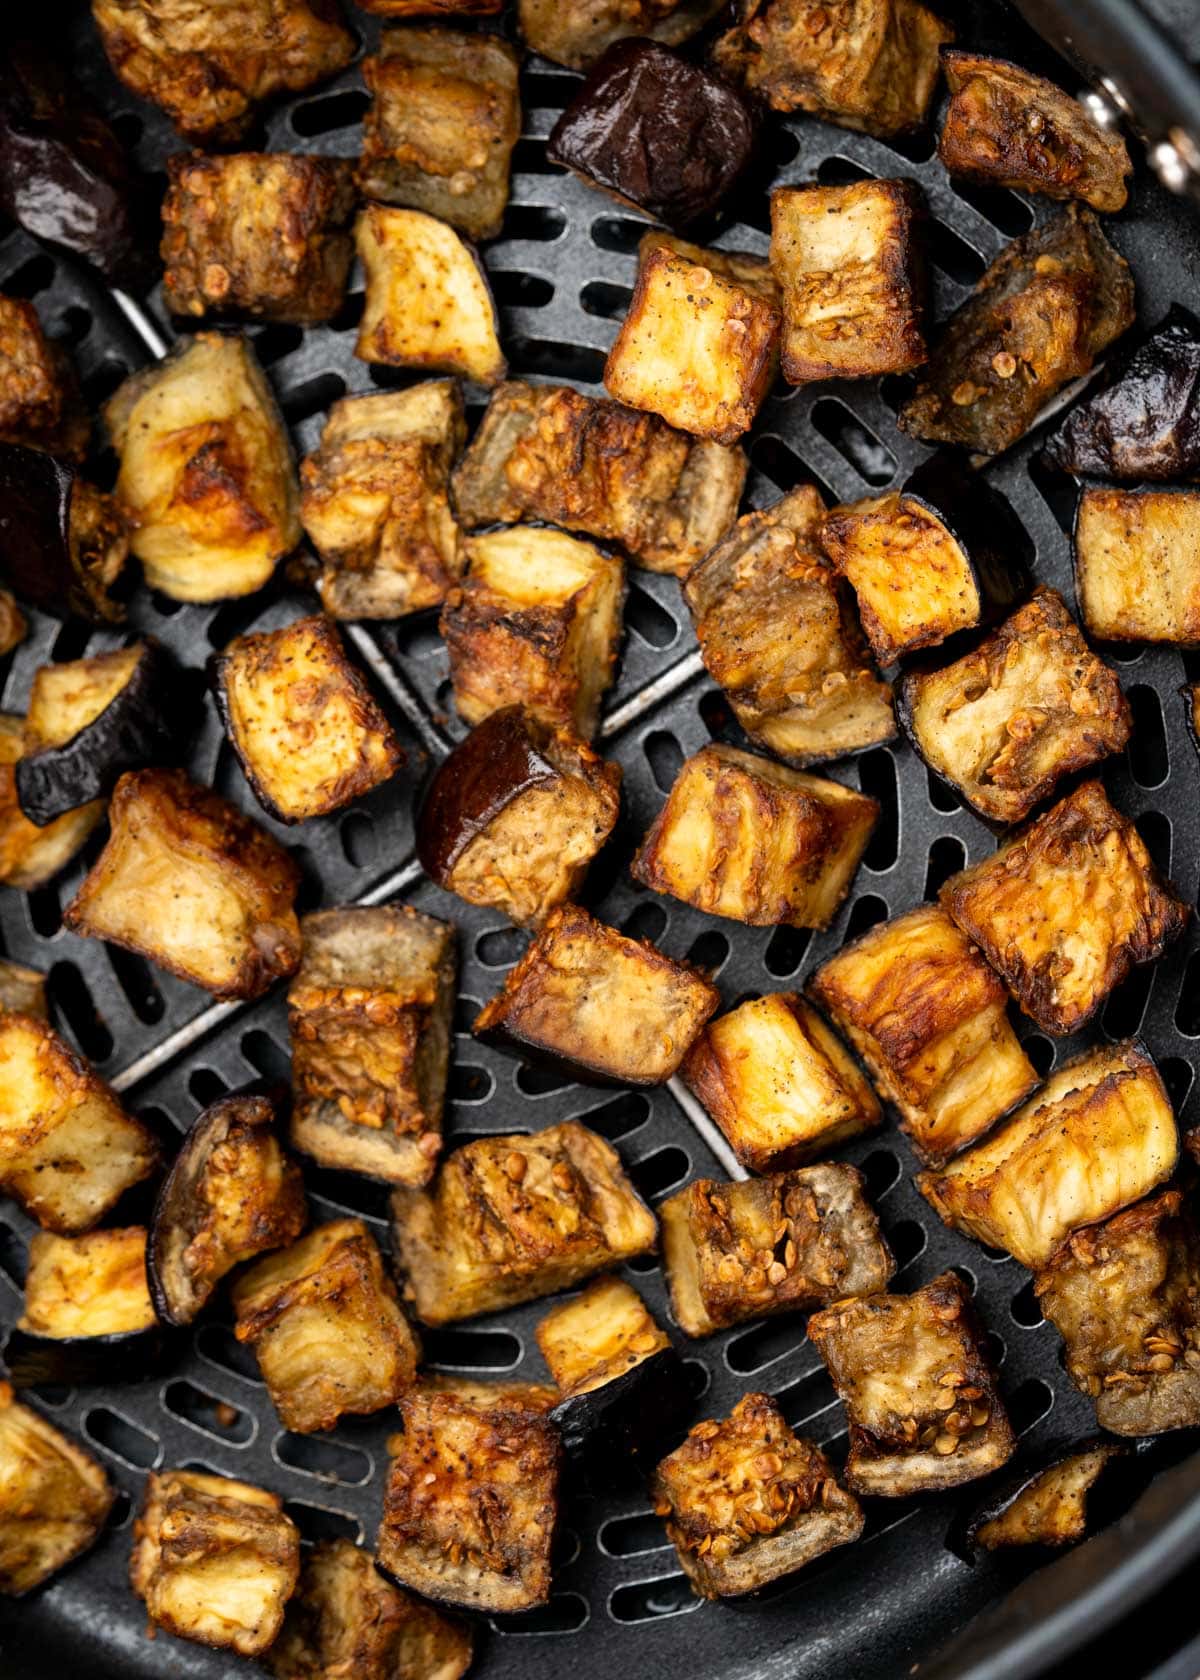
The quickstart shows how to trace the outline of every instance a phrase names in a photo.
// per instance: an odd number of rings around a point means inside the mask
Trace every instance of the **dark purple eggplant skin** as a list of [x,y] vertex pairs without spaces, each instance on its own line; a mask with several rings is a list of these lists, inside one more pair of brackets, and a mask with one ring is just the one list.
[[129,682],[96,719],[63,745],[44,748],[18,760],[15,770],[16,794],[22,813],[37,826],[45,826],[64,813],[110,793],[124,771],[176,763],[197,720],[196,690],[162,647],[149,638]]
[[716,208],[754,157],[757,135],[757,113],[735,89],[714,74],[653,41],[635,37],[617,41],[602,55],[556,123],[547,145],[547,157],[669,226],[682,227]]
[[119,1383],[141,1380],[161,1369],[170,1350],[169,1337],[161,1324],[144,1329],[103,1336],[59,1338],[38,1335],[15,1326],[8,1332],[3,1351],[3,1362],[11,1385],[18,1390],[43,1384],[84,1385]]
[[1200,321],[1187,309],[1175,303],[1160,325],[1114,360],[1101,381],[1072,408],[1044,447],[1043,455],[1051,465],[1077,476],[1100,478],[1120,483],[1157,482],[1200,478]]
[[[933,515],[945,526],[967,557],[974,574],[980,598],[980,626],[990,625],[1008,613],[1032,588],[1032,579],[1021,555],[1029,545],[1024,528],[1008,501],[968,465],[965,457],[951,450],[941,450],[921,464],[904,483],[902,494]],[[954,645],[953,639],[937,649],[941,655]]]
[[694,1399],[683,1362],[674,1348],[668,1346],[598,1388],[563,1400],[547,1414],[560,1431],[565,1456],[576,1482],[597,1493],[612,1485],[614,1467],[629,1460],[648,1470],[681,1435],[681,1422],[694,1410]]
[[[1137,1450],[1136,1443],[1098,1434],[1077,1441],[1060,1440],[1047,1446],[1024,1462],[1016,1464],[991,1481],[985,1494],[958,1512],[946,1536],[946,1547],[964,1562],[972,1566],[978,1561],[982,1549],[977,1542],[978,1531],[988,1522],[1003,1514],[1024,1490],[1039,1477],[1067,1459],[1094,1450],[1103,1450],[1110,1455],[1109,1462]],[[1044,1556],[1046,1548],[1031,1546],[1019,1550],[1041,1551]],[[1101,1477],[1108,1472],[1107,1463]]]
[[93,623],[110,623],[124,618],[124,609],[111,600],[98,607],[73,564],[69,536],[71,503],[78,474],[72,465],[47,453],[17,444],[0,443],[0,579],[22,600],[59,618],[78,617]]
[[461,742],[435,772],[416,824],[416,848],[420,863],[431,879],[445,888],[455,864],[469,846],[512,801],[533,788],[553,784],[559,774],[541,751],[538,738],[546,735],[518,704],[493,712]]

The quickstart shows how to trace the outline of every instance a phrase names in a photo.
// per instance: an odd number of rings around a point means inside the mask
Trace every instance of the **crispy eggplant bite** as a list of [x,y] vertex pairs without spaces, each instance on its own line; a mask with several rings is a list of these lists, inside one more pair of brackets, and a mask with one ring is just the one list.
[[272,1644],[282,1625],[285,1606],[296,1587],[300,1569],[300,1538],[278,1495],[234,1479],[207,1473],[170,1470],[148,1474],[141,1513],[135,1521],[129,1580],[136,1595],[144,1601],[151,1624],[175,1636],[247,1656],[260,1656]]
[[1159,326],[1126,351],[1112,359],[1100,379],[1070,411],[1048,441],[1043,452],[1055,466],[1077,475],[1092,475],[1120,482],[1163,481],[1200,478],[1200,321],[1182,305],[1174,304]]
[[113,1208],[125,1191],[153,1173],[159,1164],[159,1147],[144,1125],[124,1111],[115,1095],[83,1059],[43,1020],[29,1014],[0,1013],[0,1189],[13,1197],[45,1229],[67,1235],[88,1231]]
[[251,1345],[277,1414],[285,1428],[304,1434],[329,1428],[346,1414],[369,1414],[394,1403],[413,1380],[421,1347],[405,1317],[376,1241],[362,1219],[346,1218],[320,1225],[290,1247],[260,1260],[240,1276],[232,1288],[237,1340]]
[[118,651],[39,668],[34,677],[24,727],[23,752],[15,767],[16,796],[24,814],[42,827],[95,799],[108,796],[123,772],[170,761],[176,751],[181,726],[191,722],[177,668],[159,644],[147,638]]
[[36,1412],[17,1400],[10,1384],[0,1381],[0,1596],[20,1597],[42,1584],[93,1545],[102,1532],[116,1494],[103,1469],[93,1456]]
[[113,71],[129,90],[163,108],[183,137],[199,145],[226,146],[234,143],[252,126],[258,104],[280,94],[300,92],[346,66],[356,51],[355,38],[345,26],[336,0],[240,0],[235,4],[194,6],[193,0],[91,0],[94,19]]
[[341,399],[328,413],[318,450],[302,461],[300,517],[322,564],[316,585],[324,610],[334,619],[392,619],[440,605],[459,570],[459,535],[448,496],[450,469],[467,436],[461,394],[454,380],[431,380],[401,392],[383,392]]
[[862,1173],[847,1164],[823,1164],[726,1184],[699,1178],[660,1205],[664,1257],[675,1320],[694,1339],[759,1316],[806,1309],[848,1296],[872,1294],[885,1288],[896,1267],[865,1194]]
[[728,251],[714,247],[698,245],[662,228],[652,228],[639,240],[637,253],[639,276],[655,252],[661,249],[696,266],[705,268],[769,303],[779,305],[780,289],[768,258],[745,251]]
[[24,640],[28,631],[28,622],[10,591],[0,588],[0,658],[4,657]]
[[179,601],[209,602],[252,593],[268,581],[276,565],[299,541],[298,495],[290,443],[272,393],[247,339],[203,332],[179,340],[164,360],[127,378],[105,407],[105,418],[121,463],[115,495],[130,524],[130,547],[143,566],[148,585]]
[[984,818],[1004,824],[1019,821],[1052,795],[1061,779],[1123,749],[1130,737],[1132,717],[1115,672],[1091,651],[1057,591],[1039,585],[1032,597],[970,653],[942,668],[913,672],[902,679],[897,709],[908,736],[926,763]]
[[742,1396],[728,1418],[695,1424],[683,1444],[659,1464],[650,1483],[656,1514],[666,1519],[667,1532],[696,1593],[708,1599],[742,1596],[790,1574],[835,1547],[858,1539],[866,1521],[856,1498],[841,1487],[831,1464],[817,1447],[791,1430],[774,1400],[761,1392]]
[[275,1680],[401,1680],[461,1680],[473,1658],[473,1637],[467,1625],[447,1618],[383,1578],[375,1566],[374,1555],[341,1538],[319,1541],[305,1556],[296,1593],[288,1604],[281,1633],[263,1660]]
[[445,1324],[552,1294],[654,1247],[657,1231],[655,1218],[635,1192],[613,1147],[578,1123],[565,1122],[529,1137],[518,1135],[481,1138],[458,1149],[446,1159],[432,1191],[398,1188],[392,1198],[394,1250],[418,1317],[427,1324]]
[[735,518],[747,470],[744,452],[679,434],[658,418],[560,386],[540,386],[511,380],[495,392],[481,424],[453,476],[453,497],[460,521],[468,528],[535,518],[619,544],[635,563],[652,571],[682,575],[724,535]]
[[150,1295],[146,1271],[147,1230],[140,1226],[68,1236],[38,1232],[30,1239],[23,1313],[6,1338],[3,1357],[12,1381],[19,1389],[42,1383],[81,1384],[142,1378],[156,1368],[163,1352],[163,1333]]
[[791,765],[802,767],[886,741],[896,732],[890,687],[877,676],[848,591],[818,550],[817,535],[825,510],[819,491],[802,484],[768,509],[742,516],[727,536],[690,570],[682,584],[707,670],[724,691],[743,729],[751,739]]
[[864,631],[881,666],[1000,617],[1027,591],[1030,582],[1021,554],[1025,534],[1008,501],[949,452],[942,452],[921,464],[898,491],[829,511],[823,522],[819,538],[835,569],[848,580],[855,591]]
[[1049,1460],[1008,1472],[982,1502],[953,1525],[946,1544],[968,1563],[974,1563],[980,1553],[1030,1546],[1060,1549],[1084,1539],[1088,1531],[1089,1495],[1111,1460],[1126,1451],[1119,1443],[1096,1438],[1066,1450],[1056,1449]]
[[797,993],[783,992],[752,999],[710,1022],[690,1049],[681,1070],[684,1079],[726,1136],[738,1160],[753,1172],[770,1173],[797,1166],[878,1125],[883,1115],[874,1093],[851,1056],[815,1010]]
[[163,206],[163,295],[166,306],[175,316],[194,317],[217,314],[311,325],[329,320],[343,304],[353,251],[349,228],[356,204],[353,164],[347,160],[300,154],[244,153],[225,157],[178,154],[167,159],[169,187]]
[[1171,1175],[1178,1157],[1178,1135],[1171,1104],[1153,1060],[1138,1044],[1128,1041],[1084,1053],[1053,1073],[1041,1090],[992,1135],[938,1171],[919,1174],[916,1184],[945,1222],[994,1247],[1005,1248],[1031,1270],[1043,1265],[1073,1230],[1102,1220],[1146,1194]]
[[497,315],[486,274],[475,252],[449,224],[419,210],[369,204],[360,212],[355,229],[357,249],[365,271],[366,301],[354,353],[366,362],[457,374],[488,387],[503,380],[507,365],[499,343]]
[[719,1005],[719,993],[697,969],[666,956],[651,945],[620,935],[575,904],[564,904],[551,911],[520,961],[508,972],[503,990],[487,1003],[473,1025],[477,1037],[535,1061],[546,1062],[587,1083],[653,1085],[671,1079],[700,1030]]
[[0,1014],[19,1014],[49,1023],[45,976],[39,971],[0,958]]
[[719,743],[704,748],[686,761],[630,868],[635,880],[705,911],[756,926],[789,925],[822,929],[829,924],[847,892],[878,815],[878,802],[837,783],[786,767]]
[[150,770],[122,775],[109,804],[110,837],[63,918],[70,931],[126,947],[220,998],[254,998],[277,980],[294,972],[300,961],[300,938],[294,903],[300,883],[300,869],[283,847],[223,799],[177,770]]
[[376,1552],[377,1565],[402,1585],[431,1600],[494,1613],[516,1612],[540,1605],[549,1598],[551,1545],[557,1519],[560,1445],[554,1424],[531,1411],[478,1405],[456,1394],[417,1387],[400,1399],[402,1433],[388,1441],[391,1461]]
[[504,0],[354,0],[359,9],[373,15],[390,18],[433,17],[445,20],[449,19],[491,16],[501,12]]
[[1126,182],[1132,166],[1121,135],[1102,129],[1080,104],[1053,83],[1010,62],[950,48],[940,55],[951,95],[939,141],[939,157],[951,175],[1064,200],[1080,199],[1098,211],[1119,212],[1128,198]]
[[877,1294],[864,1299],[840,1301],[809,1319],[808,1334],[828,1369],[848,1415],[850,1446],[845,1479],[852,1492],[889,1497],[944,1490],[991,1473],[1010,1459],[1016,1443],[983,1342],[983,1331],[961,1278],[946,1272],[910,1295]]
[[346,656],[339,629],[322,615],[313,615],[275,630],[236,637],[209,661],[210,678],[222,723],[249,783],[265,812],[289,824],[325,815],[359,799],[392,777],[405,762],[405,754],[361,675]]
[[1100,782],[1088,780],[989,857],[951,878],[940,891],[941,903],[1004,979],[1023,1011],[1053,1036],[1071,1033],[1088,1021],[1134,966],[1156,960],[1187,924],[1189,911],[1157,871],[1134,824],[1111,805]]
[[613,830],[620,808],[621,767],[604,761],[568,730],[551,728],[517,705],[491,712],[437,769],[417,821],[417,850],[425,873],[440,886],[474,904],[500,909],[519,925],[537,925],[552,909],[574,897],[590,864]]
[[638,278],[629,309],[605,365],[604,382],[609,394],[633,408],[656,413],[677,429],[732,445],[751,425],[772,380],[780,320],[778,307],[759,293],[661,245],[653,248],[639,265]]
[[1200,583],[1195,560],[1200,543],[1200,489],[1125,490],[1089,487],[1083,490],[1078,504],[1075,533],[1075,578],[1082,615],[1090,634],[1105,640],[1163,643],[1192,647],[1200,645]]
[[806,111],[847,128],[887,138],[917,128],[925,119],[939,76],[938,47],[954,38],[948,23],[916,0],[842,0],[834,7],[811,0],[738,0],[733,27],[716,41],[712,55],[715,65],[779,112]]
[[1200,1238],[1192,1212],[1180,1190],[1168,1190],[1140,1202],[1106,1221],[1074,1233],[1037,1275],[1035,1293],[1044,1315],[1064,1337],[1066,1369],[1076,1387],[1093,1400],[1099,1425],[1115,1434],[1141,1436],[1200,1425]]
[[1007,1018],[1005,986],[942,908],[924,905],[872,929],[825,963],[810,982],[814,996],[830,1014],[868,1066],[881,1093],[898,1108],[903,1126],[921,1160],[937,1166],[985,1132],[1033,1090],[1038,1079]]
[[919,188],[910,180],[869,180],[842,186],[780,187],[771,194],[771,261],[782,295],[782,369],[785,379],[794,385],[834,378],[857,378],[910,371],[928,358],[922,327],[926,290],[918,240],[925,207]]
[[603,5],[587,0],[518,0],[517,17],[520,34],[531,51],[574,70],[587,70],[613,43],[630,35],[657,41],[668,46],[678,46],[700,30],[720,8],[716,0],[604,0]]
[[996,454],[1020,440],[1060,388],[1091,370],[1097,356],[1134,322],[1134,284],[1127,264],[1107,241],[1091,211],[1075,204],[1010,244],[981,277],[972,295],[950,319],[912,397],[899,411],[899,429],[921,439],[955,445],[986,455]]
[[363,77],[374,100],[363,121],[362,154],[357,173],[359,188],[368,199],[425,212],[452,224],[473,239],[490,239],[499,233],[508,198],[511,154],[521,129],[517,50],[497,36],[408,26],[384,29],[377,53],[363,60]]
[[547,145],[547,159],[573,170],[581,179],[668,226],[682,226],[715,209],[736,184],[755,152],[758,126],[755,110],[730,84],[667,48],[645,38],[620,38],[606,49],[556,123]]
[[105,814],[102,799],[69,811],[42,828],[35,825],[23,814],[19,803],[16,778],[24,747],[25,721],[20,717],[0,712],[0,883],[31,891],[51,880],[73,859]]
[[308,1210],[300,1171],[278,1142],[276,1105],[264,1095],[232,1095],[211,1105],[198,1117],[184,1139],[155,1203],[146,1255],[147,1277],[158,1317],[170,1325],[190,1324],[211,1298],[219,1282],[238,1264],[295,1241],[304,1229]]
[[357,1172],[393,1183],[421,1185],[430,1178],[439,1152],[457,968],[453,927],[407,905],[328,910],[306,916],[301,925],[304,956],[287,995],[292,1051],[291,1143],[325,1166]]
[[93,623],[114,623],[124,619],[126,609],[108,594],[123,570],[129,551],[127,524],[115,500],[80,478],[69,463],[21,445],[0,443],[0,491],[6,514],[0,529],[0,575],[23,600],[57,617],[77,616]]
[[461,585],[450,590],[438,623],[448,649],[456,708],[466,723],[477,724],[498,709],[521,703],[531,715],[554,728],[567,728],[588,741],[598,728],[600,701],[613,676],[622,628],[624,569],[621,559],[561,530],[532,526],[519,526],[463,539],[462,550],[466,574]]
[[91,425],[76,378],[63,348],[46,337],[32,302],[0,294],[0,442],[42,450],[70,462],[81,462],[88,449]]
[[416,1387],[430,1393],[449,1393],[472,1405],[483,1409],[528,1411],[538,1416],[550,1412],[561,1398],[557,1385],[550,1383],[535,1383],[515,1380],[499,1381],[466,1378],[459,1375],[426,1370],[417,1377]]

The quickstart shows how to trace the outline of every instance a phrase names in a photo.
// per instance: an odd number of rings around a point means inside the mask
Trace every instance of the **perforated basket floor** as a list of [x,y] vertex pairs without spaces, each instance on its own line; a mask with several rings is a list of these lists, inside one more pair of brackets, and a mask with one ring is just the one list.
[[[1011,1583],[1011,1571],[964,1568],[942,1546],[952,1500],[873,1502],[866,1537],[748,1608],[702,1605],[691,1596],[644,1494],[624,1466],[614,1466],[612,1492],[567,1508],[549,1609],[486,1631],[477,1673],[506,1679],[631,1672],[849,1680],[899,1677]],[[198,1328],[163,1379],[38,1397],[53,1417],[91,1443],[124,1491],[111,1532],[86,1560],[17,1612],[43,1651],[87,1674],[217,1679],[238,1663],[161,1635],[151,1644],[125,1580],[131,1505],[150,1466],[203,1466],[275,1487],[307,1537],[341,1534],[372,1544],[379,1514],[388,1417],[346,1424],[324,1437],[281,1431],[255,1369],[219,1310]],[[722,699],[700,672],[675,581],[633,572],[624,654],[604,733],[626,776],[622,831],[594,870],[586,896],[605,919],[715,969],[725,1004],[799,981],[852,934],[931,895],[950,873],[994,848],[986,829],[931,782],[905,744],[838,763],[832,774],[881,798],[885,813],[837,924],[823,936],[721,923],[633,887],[625,866],[684,756],[712,738],[738,739]],[[358,639],[411,756],[410,771],[353,811],[287,831],[262,818],[210,713],[190,768],[283,837],[305,865],[304,908],[398,895],[459,924],[463,975],[448,1127],[450,1142],[578,1118],[616,1143],[641,1190],[654,1202],[695,1174],[721,1171],[668,1091],[599,1093],[553,1079],[476,1045],[468,1024],[524,944],[515,930],[434,890],[411,864],[413,798],[426,766],[457,735],[436,628],[423,620]],[[0,950],[49,972],[57,1022],[136,1107],[171,1133],[186,1129],[202,1106],[250,1078],[289,1069],[283,998],[215,1011],[202,994],[131,957],[64,933],[59,919],[95,849],[55,884],[31,895],[0,891]],[[577,79],[535,59],[523,74],[525,123],[503,235],[485,250],[513,374],[569,380],[592,392],[631,289],[642,220],[545,164],[543,140]],[[975,1287],[1015,1425],[1030,1443],[1092,1428],[1091,1407],[1068,1386],[1021,1267],[946,1232],[911,1186],[912,1158],[892,1126],[840,1153],[863,1167],[908,1290],[952,1265]],[[935,306],[944,316],[1005,242],[1047,211],[1014,195],[951,189],[925,138],[900,150],[814,122],[774,121],[759,187],[741,196],[747,220],[720,228],[719,244],[766,251],[767,184],[907,174],[921,181],[930,203]],[[805,478],[843,501],[897,484],[925,451],[893,428],[899,381],[781,393],[767,404],[751,439],[750,505],[763,505]],[[1110,789],[1191,904],[1200,880],[1200,770],[1177,694],[1185,663],[1167,650],[1119,656],[1137,724],[1132,750],[1105,773]],[[746,1326],[687,1348],[701,1408],[718,1416],[750,1387],[776,1394],[789,1420],[838,1457],[844,1450],[843,1413],[798,1318]],[[45,325],[71,345],[93,408],[151,354],[111,297],[13,232],[0,243],[0,286],[34,299]],[[362,294],[356,290],[330,328],[269,327],[253,334],[301,451],[314,445],[325,409],[342,393],[407,381],[354,360],[351,347]],[[1200,1117],[1190,1092],[1200,1015],[1200,944],[1194,931],[1151,971],[1141,971],[1109,1001],[1100,1029],[1113,1038],[1139,1029],[1160,1063],[1185,1124]],[[1130,212],[1105,226],[1134,267],[1145,320],[1192,295],[1200,242],[1190,214],[1142,177]],[[987,469],[1023,517],[1036,575],[1072,596],[1067,537],[1072,486],[1038,471],[1029,443]],[[194,666],[235,632],[284,622],[304,604],[281,588],[215,609],[185,607],[140,593],[132,617]],[[425,1337],[429,1361],[448,1370],[538,1376],[534,1306]],[[354,67],[329,86],[269,117],[269,145],[353,156],[366,99]],[[118,87],[98,53],[84,11],[74,43],[75,62],[148,172],[177,147],[165,120]],[[114,644],[114,638],[43,619],[1,670],[4,710],[23,710],[35,667]],[[386,1241],[385,1190],[362,1179],[305,1169],[316,1217],[361,1213]],[[29,1223],[8,1203],[0,1204],[0,1318],[16,1317]],[[1001,8],[979,4],[971,40],[1038,67],[1041,51]],[[1039,1071],[1081,1046],[1024,1031]],[[667,1311],[658,1264],[631,1268],[658,1317]]]

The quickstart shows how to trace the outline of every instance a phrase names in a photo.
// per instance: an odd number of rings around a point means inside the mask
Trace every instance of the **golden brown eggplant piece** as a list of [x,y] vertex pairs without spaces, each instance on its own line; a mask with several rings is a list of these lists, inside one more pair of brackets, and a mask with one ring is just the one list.
[[430,1394],[451,1394],[481,1410],[522,1411],[540,1415],[547,1413],[556,1405],[560,1397],[558,1387],[552,1383],[537,1383],[515,1380],[470,1379],[459,1375],[427,1370],[419,1374],[414,1388]]
[[938,1165],[987,1131],[1034,1089],[1038,1078],[1007,1020],[1005,987],[953,921],[937,905],[924,905],[874,928],[826,962],[813,977],[810,988],[868,1066],[882,1095],[898,1107],[903,1127],[922,1161]]
[[48,1023],[50,1019],[46,995],[46,977],[39,971],[0,958],[0,1014],[10,1013],[19,1014]]
[[4,1363],[18,1389],[41,1383],[77,1384],[136,1380],[156,1369],[162,1350],[162,1334],[148,1285],[146,1264],[147,1230],[142,1225],[69,1236],[38,1232],[30,1239],[23,1313],[4,1341]]
[[1092,635],[1105,640],[1162,643],[1192,647],[1200,645],[1200,582],[1195,561],[1200,542],[1200,490],[1188,488],[1133,490],[1086,487],[1079,498],[1075,531],[1075,584],[1085,625]]
[[1074,1032],[1098,1011],[1108,995],[1134,966],[1157,959],[1188,923],[1189,911],[1159,874],[1134,824],[1111,805],[1099,781],[1087,781],[988,858],[953,877],[941,889],[939,901],[1004,979],[1023,1011],[1053,1036]]
[[300,960],[300,932],[293,904],[301,881],[299,868],[283,847],[211,790],[197,786],[180,770],[152,770],[125,774],[118,783],[109,807],[110,836],[63,918],[71,932],[123,945],[222,999],[260,996],[275,980],[295,972]]
[[32,302],[0,295],[0,441],[43,450],[72,463],[81,461],[87,452],[91,426],[73,370],[62,347],[47,339]]
[[616,41],[630,35],[651,39],[675,47],[697,33],[721,7],[717,0],[589,0],[518,0],[517,17],[520,34],[531,51],[571,69],[586,70]]
[[809,1319],[808,1335],[826,1364],[848,1416],[850,1443],[845,1479],[852,1492],[889,1497],[944,1490],[991,1473],[1010,1459],[1016,1443],[983,1342],[983,1332],[961,1278],[946,1272],[909,1296],[882,1294],[837,1303]]
[[104,800],[94,800],[61,815],[43,827],[36,826],[24,815],[18,799],[16,773],[24,751],[25,719],[11,714],[0,713],[0,883],[30,891],[44,885],[69,864],[104,816]]
[[445,19],[482,17],[497,14],[502,10],[504,0],[354,0],[361,10],[372,15],[391,18],[432,17]]
[[780,300],[780,287],[773,273],[769,259],[746,251],[728,251],[714,247],[697,245],[663,228],[652,228],[639,239],[637,255],[639,277],[655,252],[661,249],[696,266],[702,267],[752,293],[767,303],[778,305]]
[[681,768],[665,804],[631,865],[632,876],[647,886],[708,912],[758,926],[789,925],[824,929],[845,897],[878,816],[878,802],[837,783],[788,768],[731,747],[712,744],[692,756]]
[[1178,1159],[1178,1134],[1170,1102],[1152,1058],[1132,1041],[1085,1052],[1056,1071],[1039,1092],[991,1136],[939,1171],[919,1174],[917,1185],[945,1222],[988,1244],[1006,1249],[1031,1269],[1045,1264],[1071,1232],[1109,1217],[1169,1177]]
[[655,1246],[657,1228],[654,1216],[635,1192],[613,1147],[578,1123],[566,1122],[535,1134],[481,1138],[456,1150],[445,1161],[432,1191],[398,1188],[392,1198],[393,1248],[418,1317],[427,1324],[445,1324],[559,1291]]
[[1061,1548],[1080,1541],[1087,1535],[1089,1494],[1111,1460],[1127,1450],[1115,1442],[1096,1438],[1065,1454],[1055,1453],[1051,1461],[1032,1471],[1025,1467],[1009,1473],[967,1518],[953,1526],[946,1545],[972,1564],[978,1553],[1027,1546]]
[[16,1400],[11,1384],[0,1382],[0,1596],[19,1597],[39,1586],[88,1549],[100,1537],[116,1494],[100,1464],[84,1449],[32,1409]]
[[0,658],[8,654],[25,639],[28,631],[28,623],[15,598],[8,589],[0,588]]

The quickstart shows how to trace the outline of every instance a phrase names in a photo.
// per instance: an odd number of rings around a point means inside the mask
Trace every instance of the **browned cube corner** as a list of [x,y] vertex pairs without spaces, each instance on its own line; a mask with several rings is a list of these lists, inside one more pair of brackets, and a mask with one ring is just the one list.
[[61,347],[47,338],[31,301],[0,295],[0,441],[40,449],[76,462],[82,460],[88,449],[91,426],[73,369]]

